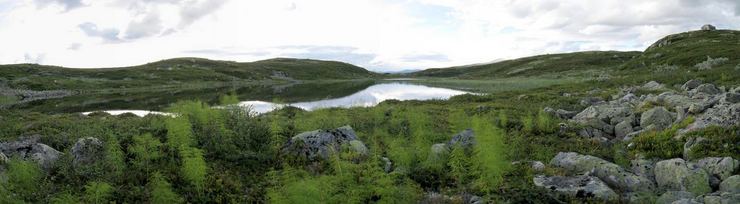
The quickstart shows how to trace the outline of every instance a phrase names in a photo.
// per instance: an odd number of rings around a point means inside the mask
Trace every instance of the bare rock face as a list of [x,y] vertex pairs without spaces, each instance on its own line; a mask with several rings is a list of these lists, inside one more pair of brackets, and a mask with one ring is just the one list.
[[554,176],[550,177],[544,176],[537,176],[533,179],[536,186],[545,188],[562,195],[577,198],[593,198],[608,202],[614,202],[618,200],[618,196],[615,191],[611,189],[602,181],[598,178],[590,176],[580,176],[570,177]]
[[357,139],[355,131],[350,126],[344,126],[333,130],[316,130],[299,134],[290,139],[283,148],[283,153],[299,157],[302,157],[308,160],[328,159],[331,153],[341,151],[341,146],[346,145],[361,155],[367,155],[367,149],[363,143]]
[[0,152],[6,155],[11,157],[16,156],[22,159],[27,159],[35,161],[44,169],[51,169],[60,156],[62,153],[44,144],[38,142],[40,136],[31,136],[22,138],[16,141],[0,143]]
[[71,153],[73,157],[73,166],[88,165],[100,160],[104,155],[103,143],[99,139],[92,137],[85,138],[81,138],[77,140],[77,141],[71,150]]

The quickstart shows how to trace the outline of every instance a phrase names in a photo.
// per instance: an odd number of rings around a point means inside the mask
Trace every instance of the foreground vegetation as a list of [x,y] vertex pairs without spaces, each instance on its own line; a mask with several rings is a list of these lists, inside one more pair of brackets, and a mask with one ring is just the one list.
[[[686,46],[695,46],[704,49],[726,49],[722,47],[709,48],[716,42],[693,39],[700,44],[681,45],[679,39],[642,53],[581,53],[598,57],[622,55],[606,62],[611,66],[590,65],[571,77],[558,78],[543,72],[553,71],[528,69],[512,74],[516,76],[538,75],[537,81],[530,78],[509,78],[498,81],[482,80],[425,79],[418,82],[451,87],[465,87],[489,94],[455,96],[449,100],[413,101],[386,101],[375,107],[323,109],[309,112],[289,107],[262,115],[254,115],[243,109],[229,106],[218,108],[210,107],[233,104],[239,101],[240,95],[222,95],[218,100],[169,102],[165,111],[174,113],[177,117],[150,115],[142,118],[131,115],[111,116],[100,112],[85,116],[76,113],[48,114],[16,109],[0,111],[0,141],[15,141],[21,136],[39,136],[39,142],[65,153],[52,167],[44,168],[35,162],[14,157],[0,166],[0,200],[4,203],[277,203],[371,203],[464,202],[477,195],[492,203],[542,203],[603,202],[598,200],[557,196],[533,183],[536,174],[565,175],[562,168],[546,167],[536,172],[530,164],[534,161],[549,161],[559,152],[573,152],[598,157],[628,169],[631,160],[641,158],[661,160],[681,157],[686,140],[703,137],[711,140],[688,152],[690,158],[715,157],[740,158],[739,149],[729,145],[740,144],[740,126],[710,127],[677,138],[678,131],[694,121],[691,117],[664,130],[647,131],[635,136],[631,147],[629,142],[606,143],[578,135],[576,131],[561,130],[561,123],[576,128],[580,127],[542,111],[546,107],[569,110],[585,110],[589,105],[578,102],[587,97],[612,98],[627,87],[638,86],[654,80],[666,85],[662,91],[636,90],[638,95],[659,94],[663,91],[680,91],[680,85],[690,79],[698,79],[730,88],[740,85],[739,59],[734,58],[737,49],[728,49],[710,58],[729,58],[704,69],[707,53],[673,52]],[[359,154],[345,146],[325,160],[311,161],[285,154],[287,141],[300,133],[320,129],[328,130],[350,125],[367,147],[367,154]],[[100,138],[104,147],[92,165],[76,166],[71,151],[78,139],[88,137]],[[470,128],[475,134],[476,144],[469,148],[453,146],[441,155],[432,148],[436,144],[448,142],[455,134]],[[691,34],[695,37],[736,36],[736,32],[723,32]],[[580,64],[604,60],[588,57],[582,60],[562,62]],[[386,170],[386,159],[392,162],[392,170]],[[659,52],[666,57],[649,58]],[[541,56],[522,61],[538,60]],[[453,77],[467,78],[462,74]]]

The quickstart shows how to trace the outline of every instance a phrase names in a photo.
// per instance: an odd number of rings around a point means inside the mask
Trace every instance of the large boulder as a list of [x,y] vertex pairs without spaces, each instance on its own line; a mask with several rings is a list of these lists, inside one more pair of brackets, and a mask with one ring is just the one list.
[[697,161],[697,165],[705,170],[712,175],[715,176],[721,180],[724,180],[731,176],[740,166],[740,161],[736,160],[731,157],[707,157]]
[[740,103],[740,93],[725,93],[722,97],[721,102],[724,103],[730,103],[728,104],[735,103]]
[[709,195],[703,196],[703,200],[704,204],[735,204],[740,203],[740,193],[739,193],[716,192]]
[[702,81],[698,79],[692,79],[683,84],[682,89],[686,90],[684,91],[689,91],[694,89],[698,87],[698,86],[702,84]]
[[617,202],[618,196],[615,191],[611,189],[602,181],[598,178],[590,176],[580,176],[570,177],[554,176],[550,177],[542,176],[537,176],[533,179],[535,186],[536,186],[548,189],[559,194],[575,198],[596,199],[608,202]]
[[333,130],[318,130],[301,133],[291,138],[282,149],[285,154],[304,158],[311,161],[321,159],[328,159],[331,153],[342,151],[341,150],[342,146],[347,146],[361,155],[367,153],[364,143],[358,140],[355,131],[349,126],[344,126]]
[[616,190],[627,192],[650,191],[654,190],[654,183],[647,178],[639,176],[626,170],[620,166],[597,157],[587,155],[583,155],[573,152],[560,152],[551,160],[550,165],[565,169],[568,173],[573,174],[589,173],[597,177]]
[[666,108],[662,107],[655,107],[643,113],[640,120],[640,127],[647,127],[651,125],[655,126],[657,130],[662,130],[668,128],[674,122],[674,118],[670,112]]
[[740,194],[740,175],[735,175],[730,177],[729,177],[723,181],[720,185],[720,191],[723,192],[733,193]]
[[615,137],[620,139],[624,138],[630,133],[634,132],[633,128],[630,122],[628,121],[623,121],[619,123],[614,127]]
[[647,178],[652,181],[653,180],[655,180],[654,167],[655,169],[655,161],[646,159],[635,159],[630,161],[630,168],[633,173],[639,176]]
[[690,95],[696,95],[700,94],[713,95],[719,94],[721,92],[715,85],[711,84],[701,84],[694,89],[689,92]]
[[671,204],[677,201],[685,199],[692,199],[694,198],[694,194],[690,192],[684,191],[668,191],[664,193],[656,200],[655,204]]
[[102,142],[96,138],[93,137],[79,138],[73,147],[72,146],[71,152],[73,159],[73,165],[76,166],[85,165],[89,165],[94,163],[98,161],[104,157],[104,147]]
[[656,164],[655,171],[655,176],[658,187],[665,190],[686,191],[699,195],[711,192],[711,188],[709,182],[710,176],[705,170],[694,164],[688,163],[681,158],[660,161]]
[[716,30],[716,27],[710,24],[706,24],[702,26],[701,29],[703,31],[712,31]]
[[22,139],[16,141],[0,143],[0,152],[8,156],[13,157],[17,157],[23,159],[27,159],[35,161],[38,163],[40,167],[47,170],[52,168],[55,161],[57,161],[61,154],[62,153],[44,144],[38,142],[39,136],[23,137]]

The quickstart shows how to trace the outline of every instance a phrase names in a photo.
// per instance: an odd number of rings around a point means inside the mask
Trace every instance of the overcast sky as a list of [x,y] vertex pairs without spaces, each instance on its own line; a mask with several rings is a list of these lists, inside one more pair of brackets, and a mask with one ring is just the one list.
[[668,34],[698,29],[702,24],[711,23],[721,29],[737,29],[740,25],[740,0],[378,0],[0,0],[0,64],[33,63],[74,67],[104,67],[136,65],[168,58],[181,57],[199,57],[222,60],[252,61],[278,57],[293,57],[344,61],[377,71],[413,69],[480,63],[540,54],[593,50],[642,50],[658,39]]

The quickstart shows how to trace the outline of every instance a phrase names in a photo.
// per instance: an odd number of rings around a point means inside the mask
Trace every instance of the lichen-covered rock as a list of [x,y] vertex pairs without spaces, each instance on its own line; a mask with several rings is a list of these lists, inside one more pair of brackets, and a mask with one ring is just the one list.
[[705,94],[712,95],[719,94],[720,92],[720,91],[715,85],[711,84],[701,84],[694,89],[689,92],[691,94],[689,95]]
[[545,164],[540,161],[534,161],[531,163],[531,167],[533,171],[538,172],[543,172],[545,169]]
[[722,192],[735,193],[740,194],[740,175],[735,175],[730,177],[729,177],[723,181],[720,185],[720,191]]
[[56,161],[57,161],[61,154],[62,153],[44,144],[38,142],[40,136],[34,136],[30,137],[25,137],[21,139],[16,141],[0,143],[0,151],[6,155],[11,157],[16,156],[19,158],[32,160],[37,162],[42,168],[47,170],[51,168]]
[[[283,148],[283,152],[286,154],[304,158],[308,160],[328,159],[331,153],[341,151],[341,146],[346,145],[361,154],[366,150],[364,143],[358,140],[356,134],[352,128],[348,126],[344,126],[333,130],[316,130],[299,134],[290,139]],[[351,141],[357,141],[353,145]]]
[[96,138],[92,137],[82,138],[78,139],[74,146],[72,147],[71,152],[73,159],[73,165],[75,166],[84,165],[88,165],[92,164],[101,159],[104,155],[103,143]]
[[710,192],[711,188],[709,182],[709,175],[705,170],[694,164],[688,163],[677,157],[676,159],[665,160],[657,162],[655,169],[655,176],[658,187],[665,190],[686,191],[699,195]]
[[716,192],[711,194],[703,196],[703,200],[704,204],[735,204],[740,203],[740,193],[717,192]]
[[647,178],[636,175],[615,164],[594,156],[587,155],[583,155],[573,152],[560,152],[551,160],[550,165],[562,168],[571,174],[589,173],[599,178],[613,188],[625,192],[648,191],[652,191],[654,188],[654,183]]
[[740,103],[740,93],[725,93],[722,97],[721,102],[724,103]]
[[734,172],[740,168],[740,161],[734,159],[730,157],[707,157],[697,161],[697,165],[706,170],[710,174],[715,176],[721,180],[724,180],[731,176],[733,172]]
[[686,91],[689,91],[696,88],[697,87],[702,84],[702,81],[698,79],[692,79],[683,84],[683,85],[684,86],[680,87]]
[[676,201],[678,201],[684,199],[692,199],[694,198],[694,194],[690,192],[684,191],[668,191],[664,193],[656,200],[655,204],[671,204]]
[[651,180],[655,180],[654,167],[655,169],[655,161],[651,160],[643,159],[636,159],[630,161],[630,168],[633,173],[639,176],[641,176],[647,178]]
[[542,176],[537,176],[533,179],[535,186],[546,188],[553,192],[563,195],[573,197],[573,198],[596,199],[609,202],[614,202],[619,198],[615,191],[611,189],[603,182],[598,178],[590,176],[580,176],[570,177],[554,176],[550,177]]
[[615,137],[618,138],[623,138],[628,134],[634,132],[631,122],[627,121],[623,121],[619,123],[614,127]]
[[655,125],[658,130],[662,130],[668,128],[673,123],[674,119],[672,115],[666,108],[662,107],[656,107],[647,111],[642,114],[640,122],[640,126],[647,127],[651,125]]
[[664,85],[659,83],[655,81],[650,81],[642,86],[641,89],[654,91],[655,90],[659,90],[665,88]]

